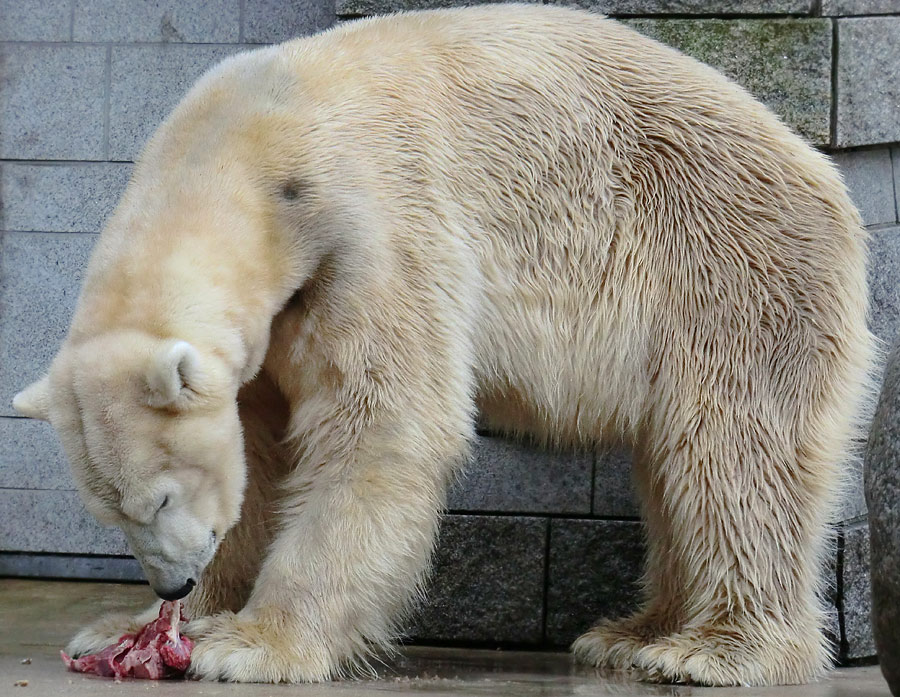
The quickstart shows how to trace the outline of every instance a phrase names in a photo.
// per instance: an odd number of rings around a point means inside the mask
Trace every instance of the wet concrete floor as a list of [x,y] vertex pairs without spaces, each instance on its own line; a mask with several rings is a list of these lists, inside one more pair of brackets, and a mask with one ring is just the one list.
[[381,670],[380,679],[291,686],[251,685],[179,681],[116,681],[66,672],[59,658],[59,650],[77,629],[103,612],[142,609],[153,599],[148,587],[135,585],[0,579],[0,697],[114,696],[149,695],[156,697],[194,696],[277,697],[386,697],[392,693],[412,697],[601,697],[611,695],[635,697],[665,696],[730,697],[890,697],[877,666],[834,670],[828,679],[808,686],[777,688],[704,688],[640,684],[623,677],[601,676],[597,671],[574,665],[569,654],[414,647],[405,647],[403,656]]

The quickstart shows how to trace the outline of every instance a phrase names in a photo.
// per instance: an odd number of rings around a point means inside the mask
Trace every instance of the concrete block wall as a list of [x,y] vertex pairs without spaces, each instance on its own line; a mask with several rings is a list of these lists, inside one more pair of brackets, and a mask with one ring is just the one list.
[[[113,0],[0,0],[0,301],[0,575],[140,579],[140,573],[119,532],[102,529],[82,509],[52,431],[45,425],[14,417],[10,403],[13,394],[44,371],[64,334],[92,243],[124,187],[143,142],[201,71],[233,52],[311,32],[358,16],[407,9],[467,4],[458,0],[162,0],[150,4]],[[630,479],[628,453],[545,453],[484,433],[477,440],[468,473],[451,491],[428,601],[411,622],[409,634],[423,641],[490,645],[563,646],[598,617],[619,615],[635,605],[643,550],[641,525]],[[579,6],[618,17],[640,30],[717,67],[748,88],[808,140],[834,156],[871,233],[872,328],[886,342],[900,330],[900,0],[576,0]],[[845,660],[873,654],[868,621],[867,525],[856,465],[855,478],[841,514],[838,552],[826,573],[833,583],[833,633]]]

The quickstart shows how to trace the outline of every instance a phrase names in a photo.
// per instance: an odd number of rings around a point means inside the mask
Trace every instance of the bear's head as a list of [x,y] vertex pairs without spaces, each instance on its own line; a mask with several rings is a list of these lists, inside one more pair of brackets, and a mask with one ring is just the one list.
[[121,527],[156,594],[168,600],[186,596],[212,558],[223,535],[238,520],[245,482],[243,447],[234,381],[228,368],[214,352],[203,351],[184,341],[159,339],[140,332],[118,331],[94,337],[81,343],[65,342],[48,375],[15,396],[14,407],[23,415],[50,421],[59,435],[80,494],[89,512],[102,523]]

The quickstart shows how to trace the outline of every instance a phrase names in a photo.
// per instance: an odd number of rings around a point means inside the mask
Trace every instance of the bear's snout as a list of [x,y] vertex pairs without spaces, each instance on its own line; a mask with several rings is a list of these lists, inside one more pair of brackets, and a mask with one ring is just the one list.
[[189,594],[196,584],[196,581],[192,578],[188,578],[184,584],[179,588],[175,590],[164,590],[153,587],[154,592],[162,599],[168,601],[180,600]]

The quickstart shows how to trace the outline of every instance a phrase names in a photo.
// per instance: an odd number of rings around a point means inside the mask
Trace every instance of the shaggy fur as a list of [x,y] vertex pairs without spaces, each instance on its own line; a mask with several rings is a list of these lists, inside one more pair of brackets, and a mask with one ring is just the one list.
[[[633,668],[650,679],[718,685],[800,683],[821,674],[829,662],[816,583],[830,508],[865,389],[873,342],[866,328],[865,237],[835,169],[739,87],[709,68],[609,20],[573,10],[538,6],[496,6],[409,14],[354,22],[320,35],[232,57],[204,76],[155,134],[94,254],[70,332],[47,377],[16,399],[22,412],[49,419],[60,433],[86,504],[100,518],[123,526],[157,591],[174,587],[216,555],[187,601],[197,642],[192,669],[198,676],[239,681],[318,681],[338,675],[393,639],[396,626],[426,572],[448,481],[464,458],[477,408],[492,428],[558,446],[594,447],[615,438],[632,443],[649,544],[645,607],[632,618],[603,622],[575,642],[576,656],[598,666]],[[68,648],[73,655],[94,649],[129,628],[126,618],[112,618],[82,632]]]

